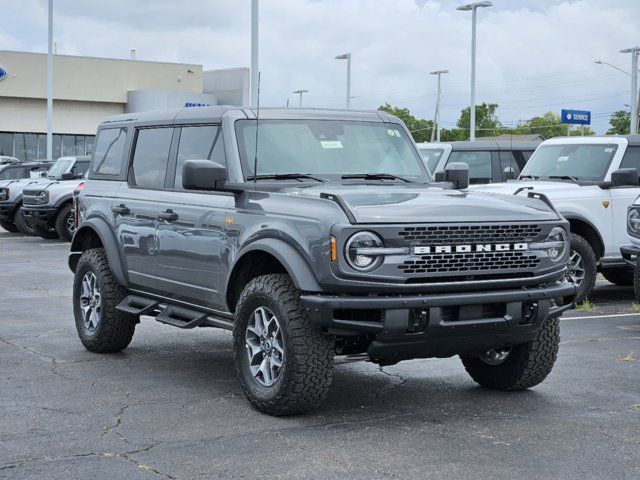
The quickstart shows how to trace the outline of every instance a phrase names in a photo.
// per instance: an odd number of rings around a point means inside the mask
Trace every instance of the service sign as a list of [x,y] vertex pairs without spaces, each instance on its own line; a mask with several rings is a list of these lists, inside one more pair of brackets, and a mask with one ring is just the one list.
[[591,121],[591,111],[569,110],[561,109],[561,123],[566,124],[590,125]]
[[0,65],[0,81],[7,77],[7,72],[6,68]]

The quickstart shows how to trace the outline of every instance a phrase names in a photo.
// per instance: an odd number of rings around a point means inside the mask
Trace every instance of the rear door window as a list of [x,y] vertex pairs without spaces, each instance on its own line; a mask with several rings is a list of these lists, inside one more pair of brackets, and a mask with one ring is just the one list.
[[[519,175],[520,171],[519,163],[521,163],[523,163],[523,159],[521,158],[520,162],[518,160],[516,152],[506,151],[502,151],[499,153],[500,163],[500,168],[502,179],[503,181],[511,178],[515,178]],[[511,176],[507,175],[511,171]]]
[[640,147],[628,147],[625,153],[621,162],[620,168],[635,168],[640,170]]
[[123,162],[123,154],[125,145],[127,128],[112,128],[110,129],[102,129],[99,134],[95,146],[95,150],[93,172],[100,175],[120,176]]
[[140,187],[154,189],[159,189],[164,187],[167,165],[173,133],[173,128],[145,128],[138,131],[137,137],[131,170],[131,183]]
[[490,183],[492,180],[492,156],[490,151],[452,151],[447,162],[447,164],[458,162],[466,163],[469,167],[469,179],[471,184],[475,184]]

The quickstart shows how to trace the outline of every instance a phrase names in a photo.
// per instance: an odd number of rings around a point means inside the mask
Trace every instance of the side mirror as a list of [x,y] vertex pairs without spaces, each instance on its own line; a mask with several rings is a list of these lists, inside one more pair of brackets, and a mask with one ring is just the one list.
[[72,172],[66,172],[61,175],[61,180],[72,180],[76,178],[75,174]]
[[215,190],[220,182],[224,182],[227,178],[227,169],[223,166],[215,162],[208,160],[186,160],[183,165],[182,172],[182,184],[184,189],[191,190]]
[[47,175],[47,171],[42,171],[44,172],[40,172],[39,176],[42,177],[46,177]]
[[442,170],[440,170],[434,173],[434,180],[437,182],[444,182],[444,171]]
[[513,168],[509,166],[504,168],[503,173],[503,177],[505,181],[510,180],[512,180],[516,178],[515,171]]
[[469,184],[469,168],[467,164],[462,162],[454,162],[449,164],[445,167],[444,176],[444,180],[452,183],[454,189],[464,189],[468,188]]
[[639,184],[639,173],[638,169],[634,168],[624,168],[613,171],[611,175],[611,181],[613,187],[636,186],[640,185]]

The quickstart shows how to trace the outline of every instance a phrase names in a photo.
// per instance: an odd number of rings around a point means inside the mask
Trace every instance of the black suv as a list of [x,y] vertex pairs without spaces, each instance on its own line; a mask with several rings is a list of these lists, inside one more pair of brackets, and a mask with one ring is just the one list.
[[542,198],[464,192],[469,172],[460,163],[447,167],[446,183],[434,185],[406,128],[398,118],[379,112],[272,109],[257,111],[230,107],[208,107],[123,115],[111,118],[100,125],[88,181],[76,199],[79,224],[72,241],[69,265],[74,274],[73,305],[77,330],[84,347],[95,352],[114,352],[127,348],[141,315],[154,316],[157,321],[181,328],[216,327],[232,330],[237,373],[247,397],[256,409],[276,416],[308,411],[323,401],[331,380],[335,355],[364,358],[384,366],[412,358],[460,356],[468,372],[480,385],[500,390],[524,389],[540,383],[552,369],[559,343],[558,315],[571,306],[554,299],[571,298],[576,287],[563,282],[568,258],[568,223]]

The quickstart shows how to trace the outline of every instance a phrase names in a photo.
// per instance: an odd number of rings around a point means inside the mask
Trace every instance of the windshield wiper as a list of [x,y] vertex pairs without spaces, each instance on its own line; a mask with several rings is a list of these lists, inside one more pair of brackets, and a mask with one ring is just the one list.
[[552,179],[571,180],[577,182],[578,180],[578,178],[570,175],[554,175],[547,178]]
[[266,174],[262,175],[250,176],[246,177],[246,180],[250,181],[257,180],[271,180],[304,179],[310,179],[319,182],[326,182],[327,180],[323,178],[313,176],[308,174],[298,173],[282,173],[278,174]]
[[377,180],[400,180],[407,183],[412,183],[411,180],[398,176],[392,174],[384,173],[364,173],[362,174],[346,174],[341,176],[342,179],[354,179]]

